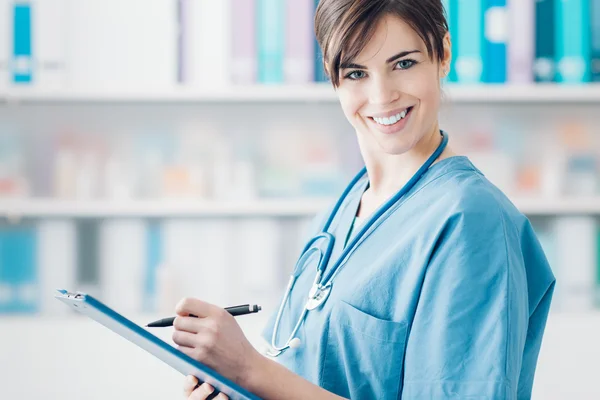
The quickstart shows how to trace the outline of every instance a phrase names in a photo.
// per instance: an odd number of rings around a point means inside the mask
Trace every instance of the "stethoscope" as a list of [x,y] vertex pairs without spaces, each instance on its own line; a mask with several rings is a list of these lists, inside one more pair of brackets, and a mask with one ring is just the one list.
[[[274,358],[290,348],[298,348],[301,343],[296,335],[308,312],[321,306],[327,299],[331,291],[334,278],[339,272],[346,259],[366,232],[380,217],[394,206],[418,181],[445,149],[448,141],[447,134],[441,130],[442,139],[440,144],[436,150],[420,168],[404,187],[385,203],[365,222],[360,230],[345,248],[326,276],[324,276],[335,242],[335,237],[327,231],[348,195],[355,186],[366,174],[366,166],[357,174],[346,188],[334,206],[321,232],[310,240],[304,248],[293,270],[275,320],[271,341],[271,349],[266,353]],[[276,341],[283,310],[288,300],[294,285],[303,270],[302,267],[313,254],[318,254],[318,259],[315,278],[310,289],[307,302],[296,324],[284,346],[278,347]]]

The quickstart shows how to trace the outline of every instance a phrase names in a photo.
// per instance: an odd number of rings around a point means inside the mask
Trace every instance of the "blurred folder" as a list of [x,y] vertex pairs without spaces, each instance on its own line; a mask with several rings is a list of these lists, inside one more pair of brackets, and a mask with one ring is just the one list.
[[49,219],[40,221],[37,228],[39,245],[38,256],[38,261],[40,272],[40,284],[41,295],[44,300],[41,304],[41,311],[46,314],[64,314],[71,311],[55,301],[47,301],[47,296],[60,287],[76,287],[77,261],[76,227],[74,220],[64,219]]
[[231,7],[232,19],[232,44],[231,61],[232,69],[231,71],[233,83],[240,84],[251,84],[257,82],[257,74],[258,66],[257,62],[256,19],[256,0],[235,0],[235,7]]
[[285,35],[286,39],[285,46],[284,74],[286,83],[299,84],[304,84],[309,83],[313,80],[314,72],[314,64],[313,59],[314,55],[313,44],[314,38],[313,17],[314,0],[286,0],[286,30]]
[[533,63],[535,56],[535,0],[508,0],[508,10],[509,36],[507,50],[507,79],[510,83],[521,84],[528,84],[533,82]]
[[71,84],[80,89],[112,90],[139,89],[145,90],[170,88],[175,84],[177,76],[177,67],[176,4],[171,0],[87,0],[70,2],[69,33],[69,79]]

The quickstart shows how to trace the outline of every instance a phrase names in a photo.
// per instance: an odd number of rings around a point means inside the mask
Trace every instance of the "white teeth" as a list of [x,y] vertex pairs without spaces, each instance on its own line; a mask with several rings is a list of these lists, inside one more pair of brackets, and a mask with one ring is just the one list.
[[373,117],[373,118],[378,124],[385,125],[392,125],[396,123],[400,120],[406,117],[407,112],[408,114],[408,109],[407,109],[402,112],[390,117],[382,118]]

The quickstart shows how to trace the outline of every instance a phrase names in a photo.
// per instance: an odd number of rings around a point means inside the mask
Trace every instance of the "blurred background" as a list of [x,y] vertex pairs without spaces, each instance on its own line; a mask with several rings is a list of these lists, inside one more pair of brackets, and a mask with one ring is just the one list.
[[[260,332],[268,316],[275,311],[312,217],[330,203],[362,165],[354,133],[344,117],[319,61],[312,25],[316,0],[0,0],[0,399],[56,399],[74,396],[85,399],[160,399],[181,397],[182,375],[94,322],[72,312],[53,297],[57,288],[91,293],[139,324],[172,314],[178,299],[191,295],[221,306],[248,303],[262,304],[262,313],[237,319],[254,345],[261,347]],[[532,220],[558,281],[537,370],[534,399],[600,399],[597,381],[600,368],[600,67],[600,0],[445,0],[455,53],[451,74],[445,82],[440,121],[454,148],[469,157]],[[156,332],[170,343],[171,327]]]

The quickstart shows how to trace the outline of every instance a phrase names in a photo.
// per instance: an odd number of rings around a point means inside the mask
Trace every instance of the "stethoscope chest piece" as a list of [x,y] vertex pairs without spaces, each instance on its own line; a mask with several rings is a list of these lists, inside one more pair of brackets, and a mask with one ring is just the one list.
[[328,298],[331,291],[332,285],[326,285],[324,286],[317,283],[312,286],[312,287],[309,293],[308,300],[306,304],[306,309],[313,310],[317,308],[323,304]]

